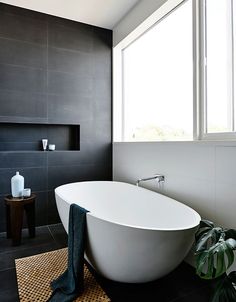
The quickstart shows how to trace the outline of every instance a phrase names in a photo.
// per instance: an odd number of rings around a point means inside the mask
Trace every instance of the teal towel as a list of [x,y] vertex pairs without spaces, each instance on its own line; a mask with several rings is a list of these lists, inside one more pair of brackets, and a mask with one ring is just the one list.
[[[86,219],[86,213],[88,212],[86,209],[82,208],[75,204],[71,204],[70,208],[69,219],[68,246],[68,267],[66,271],[60,276],[56,280],[52,281],[51,285],[53,292],[51,296],[48,301],[53,302],[68,302],[73,301],[83,292],[84,286],[83,282],[84,280],[84,257],[85,241]],[[60,259],[57,260],[60,261]]]

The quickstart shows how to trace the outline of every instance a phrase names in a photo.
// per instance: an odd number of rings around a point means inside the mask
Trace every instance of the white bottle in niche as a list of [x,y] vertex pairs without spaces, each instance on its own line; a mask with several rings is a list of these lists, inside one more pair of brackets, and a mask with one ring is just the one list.
[[19,172],[16,172],[16,175],[11,178],[11,192],[13,197],[21,197],[23,196],[24,184],[24,177],[19,174]]

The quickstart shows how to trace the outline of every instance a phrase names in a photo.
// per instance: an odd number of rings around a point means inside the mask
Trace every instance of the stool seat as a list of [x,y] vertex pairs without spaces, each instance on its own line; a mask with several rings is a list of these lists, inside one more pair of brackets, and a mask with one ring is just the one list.
[[37,195],[33,194],[29,197],[15,198],[9,195],[4,198],[6,209],[7,234],[7,238],[12,238],[12,245],[16,246],[21,244],[21,237],[23,221],[24,212],[25,210],[28,227],[29,235],[31,238],[35,237],[35,201]]

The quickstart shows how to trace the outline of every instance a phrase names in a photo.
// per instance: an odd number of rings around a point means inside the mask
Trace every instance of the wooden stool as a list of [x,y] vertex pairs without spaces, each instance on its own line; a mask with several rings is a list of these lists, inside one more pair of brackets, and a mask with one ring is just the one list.
[[7,234],[7,238],[12,238],[12,245],[16,246],[21,244],[21,236],[23,221],[24,211],[25,209],[28,226],[29,234],[31,238],[35,237],[35,201],[37,195],[33,194],[29,197],[19,198],[13,198],[10,194],[4,198],[6,209]]

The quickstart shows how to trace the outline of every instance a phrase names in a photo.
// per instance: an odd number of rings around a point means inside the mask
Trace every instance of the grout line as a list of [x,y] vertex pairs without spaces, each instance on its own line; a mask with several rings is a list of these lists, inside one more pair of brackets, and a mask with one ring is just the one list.
[[[30,69],[34,69],[42,71],[45,71],[45,67],[37,67],[26,65],[17,64],[7,63],[0,63],[0,65],[2,65],[14,67],[21,68]],[[39,91],[38,93],[40,93]],[[42,93],[43,95],[43,92]]]
[[214,214],[214,218],[216,221],[217,214],[216,199],[216,184],[217,186],[216,181],[216,158],[217,146],[214,146],[214,211],[213,216]]
[[30,44],[32,45],[45,47],[46,46],[46,42],[45,44],[43,43],[32,42],[30,41],[17,39],[15,38],[11,38],[3,36],[0,35],[0,39],[8,40],[10,41],[14,41],[22,43]]
[[[14,89],[0,88],[0,91],[9,92],[14,92],[28,94],[47,95],[46,94],[46,92],[37,92],[37,91],[35,92],[23,90],[18,89]],[[13,116],[14,118],[18,118],[17,119],[22,117],[25,118],[32,118],[28,116],[24,116],[16,115],[18,116]],[[41,119],[47,119],[44,117],[36,117],[36,120]],[[2,116],[0,115],[2,117],[9,117],[4,115]],[[37,122],[33,122],[32,124],[37,124]],[[8,116],[11,117],[12,117],[12,116]]]
[[[48,44],[48,47],[55,49],[69,52],[78,53],[83,55],[88,56],[92,54],[92,50],[86,51],[88,50],[81,50],[69,48],[61,47],[51,45],[49,46]],[[34,42],[12,38],[1,36],[0,35],[0,39],[2,39],[6,40],[19,42],[23,44],[23,43],[30,44],[36,46],[42,47],[47,47],[47,40],[46,43],[40,43]]]
[[[45,243],[38,244],[34,246],[23,247],[18,249],[9,250],[1,252],[0,251],[0,256],[3,255],[9,254],[17,252],[23,252],[27,250],[27,251],[32,249],[33,251],[33,249],[46,246],[52,243],[52,242],[43,242]],[[59,244],[55,241],[54,237],[53,239],[53,243],[57,245]],[[28,256],[23,256],[20,258],[26,257],[30,257]],[[29,255],[32,256],[36,254],[31,254],[33,255]],[[17,259],[19,258],[14,258]]]
[[[33,246],[26,246],[20,245],[17,249],[17,247],[12,248],[12,246],[8,247],[13,249],[10,250],[0,251],[0,256],[6,254],[13,253],[19,251],[23,251],[35,248],[36,247],[40,247],[48,244],[52,242],[44,242]],[[49,233],[54,241],[56,242],[53,243],[57,243],[55,240],[49,227],[49,225],[43,225],[45,226],[40,226],[36,227],[36,229],[39,228],[46,227],[49,232]],[[2,234],[6,234],[6,232],[2,232],[0,235]],[[8,239],[9,240],[12,240],[10,239],[12,238]],[[27,228],[24,229],[27,230]],[[58,225],[60,224],[59,222]],[[58,224],[53,224],[56,225]],[[7,240],[6,238],[3,239],[5,239]]]
[[3,272],[14,269],[15,271],[15,265],[14,267],[8,268],[1,270],[0,271],[1,272]]
[[47,227],[49,231],[49,232],[53,239],[56,244],[57,244],[57,242],[54,237],[53,234],[53,233],[50,228],[48,224]]
[[[22,244],[18,249],[16,248],[11,249],[13,250],[8,250],[1,252],[0,251],[0,256],[3,255],[12,253],[22,251],[33,249],[37,247],[41,247],[50,243],[51,242],[44,242],[46,243],[36,244],[38,245],[26,246],[24,248]],[[11,245],[10,248],[12,247]]]

